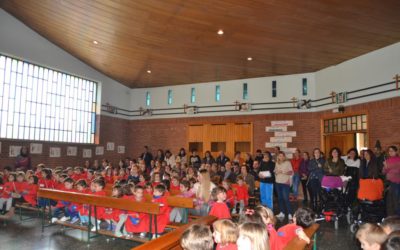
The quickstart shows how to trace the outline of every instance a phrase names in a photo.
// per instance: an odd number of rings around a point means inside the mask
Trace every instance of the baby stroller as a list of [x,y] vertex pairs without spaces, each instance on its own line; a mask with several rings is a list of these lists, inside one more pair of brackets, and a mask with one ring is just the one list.
[[384,198],[384,185],[382,179],[360,179],[359,184],[358,196],[358,201],[359,205],[353,209],[352,218],[353,223],[351,224],[350,229],[352,233],[356,232],[361,224],[366,223],[377,223],[382,221],[382,219],[386,217],[386,212]]
[[333,221],[335,229],[338,229],[339,225],[339,219],[344,216],[348,216],[350,212],[349,207],[347,196],[348,191],[346,183],[352,177],[330,176],[324,176],[321,183],[321,199],[320,210],[321,212],[319,220],[324,220],[328,222]]

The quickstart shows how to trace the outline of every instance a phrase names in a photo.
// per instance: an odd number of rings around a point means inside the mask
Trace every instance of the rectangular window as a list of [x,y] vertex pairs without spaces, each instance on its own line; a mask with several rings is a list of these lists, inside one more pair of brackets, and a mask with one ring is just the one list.
[[243,83],[243,100],[247,100],[248,98],[248,84],[247,83]]
[[215,101],[218,102],[220,101],[221,96],[220,85],[216,85],[215,92]]
[[276,81],[272,81],[272,97],[276,97],[277,95],[277,82]]
[[148,108],[151,104],[151,96],[149,91],[147,91],[146,94],[146,106],[148,106]]
[[172,94],[172,90],[168,90],[168,101],[167,101],[169,106],[170,105],[171,105],[173,100],[172,97],[173,99]]
[[12,139],[33,140],[79,143],[95,143],[96,121],[97,91],[97,83],[92,81],[10,57],[0,54],[0,137]]
[[307,96],[308,92],[307,79],[308,78],[303,78],[302,81],[302,94],[303,96]]
[[191,97],[190,101],[191,103],[195,103],[196,99],[196,97],[195,88],[193,88],[195,87],[191,88]]

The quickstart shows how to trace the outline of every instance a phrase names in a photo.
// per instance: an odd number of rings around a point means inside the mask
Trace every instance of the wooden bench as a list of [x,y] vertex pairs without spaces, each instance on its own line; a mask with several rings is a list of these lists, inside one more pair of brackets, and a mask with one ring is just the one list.
[[215,220],[216,222],[217,218],[213,216],[206,216],[198,219],[194,220],[189,223],[184,225],[185,226],[180,227],[175,230],[164,235],[158,238],[153,240],[134,248],[131,249],[134,250],[147,250],[151,249],[164,250],[182,250],[181,246],[180,245],[180,240],[184,231],[189,227],[194,224],[202,224],[211,225]]
[[311,242],[312,243],[308,244],[303,240],[302,240],[297,237],[289,242],[287,246],[283,249],[286,250],[296,250],[307,249],[309,250],[313,248],[315,250],[317,249],[317,245],[316,243],[317,239],[317,235],[316,233],[319,227],[319,224],[316,223],[311,226],[311,227],[304,229],[305,234],[310,238]]
[[[20,221],[24,221],[31,220],[36,218],[40,218],[40,213],[41,211],[39,207],[34,207],[29,204],[30,203],[23,203],[16,203],[14,207],[18,209],[18,213],[19,215]],[[22,210],[33,211],[31,212],[36,212],[36,216],[28,216],[27,218],[23,218],[22,214]]]
[[[150,219],[149,226],[149,232],[151,232],[153,224],[157,232],[157,221],[156,219],[160,212],[159,205],[155,203],[145,202],[135,202],[131,200],[124,199],[120,199],[104,196],[97,196],[93,195],[70,192],[61,191],[49,189],[40,189],[38,192],[38,197],[47,199],[67,201],[76,203],[89,205],[89,217],[93,217],[97,220],[97,212],[96,208],[101,207],[114,208],[122,210],[133,211],[141,213],[145,213],[149,215]],[[104,234],[111,237],[110,233],[104,233],[103,230],[98,230],[98,226],[96,222],[95,224],[96,234]],[[45,207],[43,207],[42,226],[42,233],[46,225],[45,224]],[[84,231],[88,231],[88,241],[92,238],[90,234],[91,233],[90,222]],[[74,227],[77,229],[84,229],[79,226],[68,223],[61,223],[65,226]],[[94,209],[94,215],[90,214],[92,213],[92,206]],[[49,209],[50,218],[51,216],[51,206]],[[113,234],[112,237],[116,237]]]

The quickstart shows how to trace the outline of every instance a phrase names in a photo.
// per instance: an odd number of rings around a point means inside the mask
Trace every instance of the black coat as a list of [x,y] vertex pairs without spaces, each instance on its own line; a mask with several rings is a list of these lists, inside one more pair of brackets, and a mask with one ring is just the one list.
[[359,171],[359,177],[360,179],[377,178],[379,177],[379,171],[378,162],[375,160],[377,159],[371,159],[367,164],[367,162],[364,158],[361,162],[360,168]]

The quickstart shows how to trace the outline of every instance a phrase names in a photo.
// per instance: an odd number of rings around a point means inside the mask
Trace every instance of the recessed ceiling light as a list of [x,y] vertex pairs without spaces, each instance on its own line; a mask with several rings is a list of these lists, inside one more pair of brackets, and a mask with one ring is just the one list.
[[94,40],[93,39],[93,44],[97,45],[98,43],[98,41]]
[[151,72],[151,70],[147,70],[147,73],[150,74]]
[[224,33],[225,32],[221,29],[219,29],[217,33],[219,35],[223,35]]
[[248,57],[247,59],[248,61],[252,61],[254,59],[252,57]]

